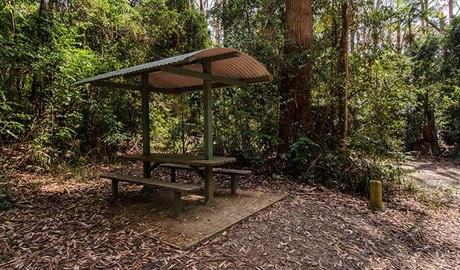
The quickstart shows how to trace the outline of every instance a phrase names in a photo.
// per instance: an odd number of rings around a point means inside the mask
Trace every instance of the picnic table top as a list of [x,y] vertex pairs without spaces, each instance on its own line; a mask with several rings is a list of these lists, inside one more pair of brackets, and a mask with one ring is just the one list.
[[204,156],[197,156],[185,154],[170,154],[156,153],[152,153],[149,155],[135,154],[129,155],[125,155],[121,156],[122,158],[133,161],[141,161],[163,163],[169,163],[185,165],[200,167],[217,166],[230,163],[236,162],[236,158],[232,157],[228,157],[214,156],[208,160],[204,159]]

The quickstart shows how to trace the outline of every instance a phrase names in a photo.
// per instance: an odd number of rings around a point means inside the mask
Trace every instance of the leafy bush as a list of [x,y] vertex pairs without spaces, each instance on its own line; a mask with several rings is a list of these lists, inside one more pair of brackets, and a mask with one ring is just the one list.
[[377,161],[361,156],[348,156],[344,157],[343,153],[334,152],[306,137],[302,137],[292,145],[288,154],[284,157],[286,172],[295,179],[313,184],[319,184],[344,191],[364,195],[368,195],[369,183],[372,180],[380,180],[385,183],[397,183],[401,175],[401,170],[383,161]]
[[25,128],[24,122],[31,118],[19,109],[18,110],[19,105],[17,103],[8,101],[4,93],[0,90],[0,138],[3,142],[7,142],[19,139],[20,133],[21,135]]

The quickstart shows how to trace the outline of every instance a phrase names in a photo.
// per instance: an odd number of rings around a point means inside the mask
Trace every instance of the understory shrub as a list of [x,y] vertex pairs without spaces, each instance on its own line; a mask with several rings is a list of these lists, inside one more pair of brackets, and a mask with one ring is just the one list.
[[296,180],[312,184],[324,185],[331,188],[335,188],[345,192],[355,193],[367,196],[369,188],[369,182],[372,180],[381,180],[384,184],[392,185],[398,183],[401,173],[399,168],[384,160],[376,160],[356,153],[344,155],[338,151],[334,151],[303,136],[292,145],[289,152],[284,158],[285,168],[285,172]]

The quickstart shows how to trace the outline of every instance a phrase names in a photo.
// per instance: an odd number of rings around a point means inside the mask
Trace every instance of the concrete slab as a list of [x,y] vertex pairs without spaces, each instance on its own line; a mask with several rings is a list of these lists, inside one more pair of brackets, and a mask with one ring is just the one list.
[[156,190],[151,194],[139,194],[139,187],[124,185],[120,185],[120,197],[117,203],[110,208],[109,216],[116,222],[122,222],[137,232],[154,238],[180,249],[187,249],[207,239],[246,218],[280,200],[288,195],[281,193],[269,193],[258,191],[246,191],[238,190],[237,195],[230,195],[228,190],[215,190],[214,200],[211,205],[203,205],[203,196],[191,195],[184,195],[182,202],[182,214],[176,218],[172,216],[172,192],[166,192],[162,190]]

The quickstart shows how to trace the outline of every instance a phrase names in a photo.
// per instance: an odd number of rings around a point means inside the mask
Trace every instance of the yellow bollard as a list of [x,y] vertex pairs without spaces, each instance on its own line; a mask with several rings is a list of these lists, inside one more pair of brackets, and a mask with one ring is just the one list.
[[382,182],[377,180],[371,180],[370,183],[370,203],[372,208],[380,210],[383,209],[382,194]]

